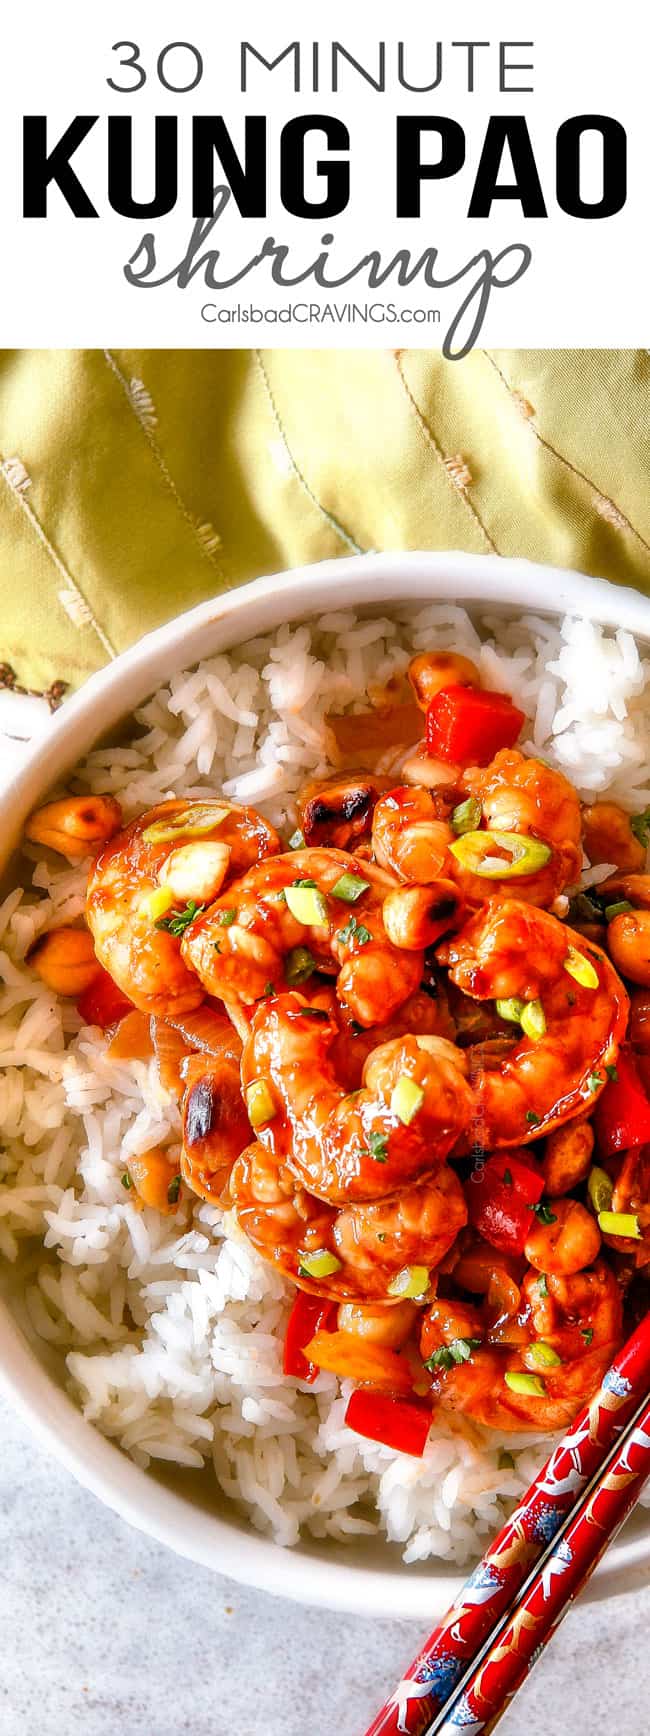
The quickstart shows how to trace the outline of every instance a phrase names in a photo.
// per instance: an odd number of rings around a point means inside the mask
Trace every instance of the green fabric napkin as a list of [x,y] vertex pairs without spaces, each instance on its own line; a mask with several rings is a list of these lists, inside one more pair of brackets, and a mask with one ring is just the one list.
[[59,681],[74,686],[149,629],[204,598],[259,574],[356,551],[410,548],[489,550],[577,568],[650,591],[650,433],[648,417],[649,354],[645,351],[477,351],[452,364],[431,351],[339,351],[0,351],[0,662],[0,679],[43,691]]

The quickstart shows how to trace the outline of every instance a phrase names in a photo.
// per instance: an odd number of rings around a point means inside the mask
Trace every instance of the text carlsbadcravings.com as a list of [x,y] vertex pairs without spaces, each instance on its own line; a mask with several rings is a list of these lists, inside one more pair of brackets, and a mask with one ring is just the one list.
[[[552,170],[520,102],[501,112],[499,97],[535,90],[533,42],[440,40],[414,61],[405,43],[376,43],[357,56],[342,43],[289,42],[268,53],[249,41],[239,44],[238,82],[241,93],[267,89],[270,113],[188,113],[189,97],[212,73],[200,46],[176,40],[150,55],[132,40],[113,43],[107,86],[121,98],[120,113],[74,115],[67,125],[52,127],[45,113],[23,116],[22,217],[46,220],[54,199],[63,200],[76,220],[99,219],[107,209],[132,222],[157,220],[187,206],[194,221],[187,244],[170,261],[167,237],[147,228],[122,267],[128,285],[139,289],[202,283],[211,291],[227,291],[254,275],[288,290],[308,283],[332,293],[349,284],[368,289],[418,287],[436,291],[460,289],[461,298],[449,317],[442,346],[449,357],[465,355],[479,337],[493,290],[513,287],[531,267],[532,249],[520,236],[497,248],[471,248],[465,261],[452,260],[444,236],[430,239],[436,183],[462,191],[465,221],[488,220],[508,201],[523,222],[547,219],[553,207],[575,221],[597,221],[618,215],[627,198],[627,136],[616,116],[588,112],[568,115],[556,126]],[[408,112],[392,115],[392,167],[386,179],[386,220],[418,223],[417,245],[371,246],[351,258],[349,242],[325,227],[316,246],[307,229],[304,244],[281,241],[272,232],[251,248],[243,227],[252,220],[279,221],[282,215],[325,225],[357,207],[374,135],[351,131],[342,112],[281,113],[278,103],[295,108],[295,95],[332,96],[337,111],[360,84],[381,99],[400,90],[409,93]],[[138,94],[147,87],[177,94],[179,113],[150,114]],[[461,103],[482,87],[495,95],[498,111],[475,122]],[[89,135],[105,134],[105,160],[84,150]],[[452,114],[421,100],[444,88]],[[228,207],[230,216],[218,247],[206,245]],[[585,152],[591,150],[591,171],[585,172]],[[596,188],[593,184],[593,149],[597,156]],[[244,230],[233,239],[233,221]]]

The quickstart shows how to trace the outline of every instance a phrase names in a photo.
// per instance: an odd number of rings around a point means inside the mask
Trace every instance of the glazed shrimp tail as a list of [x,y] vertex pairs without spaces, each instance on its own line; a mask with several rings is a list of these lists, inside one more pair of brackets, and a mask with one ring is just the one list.
[[256,1128],[260,1142],[274,1151],[311,1193],[331,1204],[369,1201],[384,1197],[440,1168],[470,1116],[473,1102],[465,1077],[466,1057],[442,1037],[405,1035],[375,1049],[365,1062],[362,1090],[348,1096],[336,1078],[331,1052],[338,1032],[325,1011],[309,1006],[299,994],[270,998],[258,1008],[242,1057],[242,1079],[249,1107],[261,1098],[264,1117]]
[[383,924],[383,901],[396,882],[375,865],[336,850],[314,848],[284,854],[258,865],[236,882],[192,925],[182,944],[182,957],[209,992],[229,1004],[236,1002],[250,1006],[272,990],[290,988],[296,961],[302,965],[302,980],[310,969],[336,974],[336,995],[363,1027],[386,1021],[420,984],[424,963],[423,950],[406,953],[392,943]]
[[86,914],[98,959],[138,1009],[163,1016],[196,1008],[204,997],[204,989],[188,961],[181,956],[181,936],[200,907],[215,898],[229,878],[279,850],[279,839],[273,828],[254,811],[216,798],[199,802],[167,801],[141,815],[107,841],[89,873]]
[[[514,901],[497,900],[484,907],[458,933],[438,947],[438,958],[449,967],[450,979],[466,994],[480,1001],[492,999],[508,1007],[507,1017],[528,1025],[532,1032],[473,1046],[468,1052],[474,1101],[472,1141],[489,1150],[532,1140],[592,1106],[607,1081],[607,1068],[615,1064],[619,1045],[624,1040],[629,1003],[623,984],[604,953],[543,910]],[[528,1002],[534,1007],[533,1023],[525,1010]]]

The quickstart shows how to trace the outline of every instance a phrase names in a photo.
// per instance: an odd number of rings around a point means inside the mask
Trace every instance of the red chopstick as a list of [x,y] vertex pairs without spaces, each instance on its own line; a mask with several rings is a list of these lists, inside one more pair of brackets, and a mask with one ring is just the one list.
[[486,1652],[475,1662],[468,1680],[464,1681],[429,1728],[431,1736],[452,1736],[462,1728],[474,1736],[494,1730],[506,1708],[634,1506],[650,1473],[650,1399],[645,1399],[603,1472],[599,1473],[557,1542],[552,1546]]
[[458,1597],[367,1730],[364,1736],[422,1736],[455,1689],[496,1625],[511,1608],[533,1566],[546,1550],[650,1388],[650,1315],[645,1318],[614,1359],[597,1392],[552,1453],[524,1497],[459,1593]]

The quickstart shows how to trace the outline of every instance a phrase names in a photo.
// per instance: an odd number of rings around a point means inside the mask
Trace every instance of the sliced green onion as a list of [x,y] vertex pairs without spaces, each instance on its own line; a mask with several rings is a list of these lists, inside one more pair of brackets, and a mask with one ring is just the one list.
[[347,903],[355,903],[362,894],[369,889],[370,883],[355,874],[346,871],[337,881],[331,890],[333,896]]
[[304,832],[299,828],[297,828],[289,839],[289,848],[292,850],[297,850],[303,848],[305,845],[305,839]]
[[121,1176],[121,1184],[126,1191],[133,1189],[133,1183],[130,1175],[128,1171],[124,1171]]
[[312,974],[316,967],[316,962],[310,951],[304,947],[297,947],[288,952],[285,968],[285,975],[287,983],[292,986],[304,981]]
[[414,1080],[407,1075],[400,1075],[392,1092],[390,1102],[391,1111],[405,1127],[410,1125],[421,1108],[425,1097],[424,1089]]
[[267,1082],[263,1079],[259,1079],[252,1082],[246,1089],[246,1102],[250,1123],[255,1128],[264,1125],[273,1119],[276,1114],[276,1107],[273,1096]]
[[597,1215],[604,1212],[609,1211],[613,1194],[613,1183],[606,1171],[595,1165],[590,1171],[587,1183],[587,1189],[589,1198],[594,1211]]
[[299,1257],[298,1274],[316,1279],[330,1276],[340,1269],[341,1261],[332,1253],[327,1250],[319,1250],[310,1254],[301,1253]]
[[614,1212],[607,1210],[601,1210],[598,1214],[598,1226],[604,1234],[635,1239],[641,1239],[641,1231],[638,1218],[635,1214]]
[[534,1111],[531,1109],[526,1112],[525,1120],[528,1124],[532,1126],[540,1125],[540,1116]]
[[594,1328],[581,1328],[580,1331],[586,1345],[588,1347],[590,1346],[594,1336]]
[[609,922],[619,915],[630,912],[634,906],[628,901],[624,899],[619,901],[605,906],[604,911],[605,919]]
[[[540,840],[511,832],[493,832],[479,830],[466,833],[448,847],[463,868],[489,879],[504,879],[529,876],[535,873],[547,863],[551,855],[551,848]],[[489,852],[499,850],[506,852],[509,860]]]
[[169,1184],[167,1191],[167,1200],[170,1205],[175,1205],[178,1201],[181,1184],[181,1177],[180,1173],[173,1177]]
[[162,917],[175,903],[175,896],[170,887],[166,886],[156,886],[143,897],[139,907],[139,914],[149,918],[154,923]]
[[529,1208],[543,1225],[548,1225],[557,1222],[557,1216],[546,1202],[541,1202],[530,1205]]
[[521,1016],[520,1022],[523,1030],[532,1041],[539,1041],[544,1035],[547,1029],[545,1016],[541,1000],[535,1000],[525,1003]]
[[505,1384],[515,1393],[529,1396],[542,1397],[546,1396],[546,1389],[542,1380],[538,1375],[516,1371],[507,1371],[504,1376]]
[[482,804],[476,797],[469,797],[454,808],[451,815],[451,827],[458,836],[474,831],[478,828],[482,814]]
[[154,823],[145,829],[142,834],[143,841],[147,843],[161,843],[174,840],[181,836],[186,837],[201,836],[219,826],[231,811],[230,807],[223,804],[197,804],[183,809],[175,815]]
[[601,1087],[603,1086],[605,1082],[601,1075],[594,1071],[589,1075],[587,1083],[590,1091],[594,1094]]
[[562,1360],[553,1347],[545,1341],[537,1341],[528,1346],[528,1356],[539,1366],[545,1368],[560,1366]]
[[215,919],[220,926],[227,927],[231,926],[236,921],[237,912],[235,907],[223,909],[216,912]]
[[536,1282],[536,1287],[540,1295],[547,1297],[548,1295],[548,1291],[547,1274],[541,1273]]
[[405,1267],[392,1278],[387,1287],[388,1294],[394,1297],[413,1299],[418,1299],[426,1294],[429,1284],[429,1270],[423,1266],[414,1265]]
[[586,958],[584,954],[572,946],[570,946],[563,964],[565,971],[582,986],[593,990],[599,987],[599,980],[598,975],[592,963]]
[[286,899],[289,909],[296,920],[301,924],[308,927],[315,926],[321,926],[327,923],[327,905],[325,897],[317,888],[310,886],[289,885],[286,889]]
[[495,1004],[497,1013],[501,1018],[509,1022],[517,1023],[521,1023],[521,1016],[526,1003],[522,1000],[516,997],[512,997],[505,999],[498,999]]

